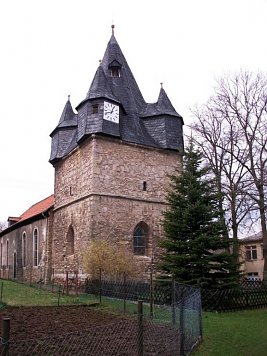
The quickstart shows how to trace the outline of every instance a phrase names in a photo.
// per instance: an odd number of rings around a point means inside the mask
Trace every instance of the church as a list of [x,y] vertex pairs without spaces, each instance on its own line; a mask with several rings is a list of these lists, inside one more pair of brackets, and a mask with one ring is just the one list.
[[58,123],[51,135],[51,150],[49,162],[54,166],[54,194],[31,207],[18,218],[10,217],[8,228],[0,233],[0,269],[1,277],[22,280],[43,280],[48,281],[52,278],[64,278],[65,269],[83,274],[82,253],[94,239],[106,239],[112,244],[123,245],[134,257],[140,265],[145,276],[158,252],[159,241],[163,234],[161,225],[162,213],[167,209],[166,198],[166,191],[169,185],[169,174],[179,171],[183,146],[183,119],[174,108],[162,85],[156,103],[146,103],[114,34],[114,26],[112,26],[112,33],[102,60],[100,62],[86,96],[73,110],[69,97]]

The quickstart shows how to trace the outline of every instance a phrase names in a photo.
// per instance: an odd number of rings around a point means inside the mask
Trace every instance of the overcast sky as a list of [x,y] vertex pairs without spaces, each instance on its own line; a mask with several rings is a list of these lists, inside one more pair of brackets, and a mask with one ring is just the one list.
[[0,2],[0,30],[1,46],[0,69],[0,118],[1,122],[0,137],[1,166],[0,183],[0,221],[6,220],[8,216],[19,216],[32,205],[53,193],[54,168],[48,163],[50,152],[50,139],[49,135],[58,123],[68,95],[71,94],[71,102],[74,108],[84,99],[111,35],[111,24],[115,23],[115,36],[122,50],[146,101],[154,103],[157,99],[161,82],[175,108],[184,117],[185,125],[192,121],[189,108],[196,104],[205,102],[212,93],[215,79],[229,72],[235,72],[242,68],[254,71],[267,71],[267,0],[136,0],[132,1],[122,0],[10,0]]

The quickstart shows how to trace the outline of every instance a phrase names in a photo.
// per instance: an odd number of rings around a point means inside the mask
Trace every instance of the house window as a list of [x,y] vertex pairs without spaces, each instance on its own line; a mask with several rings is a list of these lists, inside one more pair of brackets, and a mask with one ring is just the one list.
[[22,266],[25,267],[26,265],[26,234],[27,233],[23,232],[22,239]]
[[37,228],[35,228],[33,234],[33,266],[38,266],[38,247],[39,243],[38,238],[38,232]]
[[246,246],[246,260],[256,260],[257,258],[257,249],[255,245],[251,246]]
[[93,104],[92,107],[92,114],[97,114],[98,112],[98,104]]
[[120,68],[118,67],[111,67],[111,77],[120,77]]
[[146,224],[142,223],[141,223],[137,225],[134,231],[133,238],[133,250],[135,255],[144,255],[146,254],[147,240],[147,229],[148,231]]
[[74,231],[72,226],[69,226],[69,227],[66,238],[66,254],[67,256],[75,254],[74,253]]
[[258,281],[259,279],[259,277],[258,272],[251,272],[247,273],[247,280],[252,281]]

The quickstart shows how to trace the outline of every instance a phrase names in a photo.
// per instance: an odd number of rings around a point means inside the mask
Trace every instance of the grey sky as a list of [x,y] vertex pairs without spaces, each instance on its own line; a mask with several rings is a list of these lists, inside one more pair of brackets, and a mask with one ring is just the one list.
[[242,68],[254,71],[267,71],[267,0],[261,0],[142,0],[129,1],[123,0],[103,1],[77,0],[15,0],[0,2],[0,28],[2,53],[0,63],[0,93],[1,103],[0,110],[1,126],[0,135],[1,163],[0,186],[0,221],[6,220],[8,216],[18,216],[31,205],[53,193],[53,168],[48,162],[50,151],[50,133],[57,124],[69,93],[74,108],[85,96],[111,34],[111,23],[115,23],[115,35],[142,92],[146,101],[156,102],[161,82],[175,108],[183,117],[186,125],[192,120],[189,107],[205,101],[211,93],[215,78],[229,71],[233,72]]

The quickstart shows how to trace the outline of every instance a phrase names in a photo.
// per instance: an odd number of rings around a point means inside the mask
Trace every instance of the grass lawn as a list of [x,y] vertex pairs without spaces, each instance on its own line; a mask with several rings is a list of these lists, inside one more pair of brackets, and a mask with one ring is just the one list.
[[88,295],[72,296],[67,296],[57,292],[54,293],[33,287],[7,280],[0,280],[0,290],[3,282],[2,301],[3,303],[10,306],[57,306],[59,301],[59,305],[76,304],[86,304],[96,302],[96,299]]
[[192,354],[195,356],[245,356],[267,356],[267,309],[260,309],[258,310],[242,311],[238,312],[217,314],[215,313],[203,313],[203,342],[197,350]]

